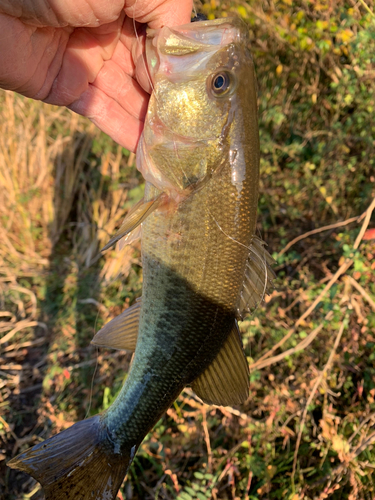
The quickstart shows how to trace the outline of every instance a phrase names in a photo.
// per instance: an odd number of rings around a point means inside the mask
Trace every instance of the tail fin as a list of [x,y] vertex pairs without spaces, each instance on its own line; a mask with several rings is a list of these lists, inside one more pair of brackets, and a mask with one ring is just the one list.
[[80,422],[12,459],[8,464],[12,468],[26,472],[40,482],[44,489],[46,500],[114,500],[133,457],[135,448],[129,451],[129,455],[117,452],[114,443],[109,439],[108,434],[100,416],[96,416]]

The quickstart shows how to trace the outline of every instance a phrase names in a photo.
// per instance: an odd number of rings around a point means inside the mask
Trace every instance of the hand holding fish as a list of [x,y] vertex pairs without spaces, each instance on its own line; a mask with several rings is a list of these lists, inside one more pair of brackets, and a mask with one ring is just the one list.
[[[51,104],[67,106],[74,111],[87,117],[117,142],[134,152],[142,130],[149,97],[137,81],[132,53],[139,42],[134,31],[134,22],[145,24],[156,29],[166,25],[177,25],[189,22],[192,8],[192,0],[60,0],[37,2],[33,0],[0,0],[0,27],[2,35],[0,42],[0,87],[17,92],[26,96]],[[138,24],[138,31],[143,31]]]

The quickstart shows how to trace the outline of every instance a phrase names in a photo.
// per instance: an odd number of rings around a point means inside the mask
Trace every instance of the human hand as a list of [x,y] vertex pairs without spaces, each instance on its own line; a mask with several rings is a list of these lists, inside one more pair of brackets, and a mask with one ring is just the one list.
[[[87,117],[102,130],[127,149],[134,152],[143,127],[149,96],[136,79],[137,75],[131,52],[141,44],[146,23],[154,29],[167,25],[173,26],[189,22],[192,8],[192,0],[46,0],[41,2],[33,0],[0,0],[0,87],[52,104],[67,106],[74,111]],[[133,25],[137,24],[138,39]]]

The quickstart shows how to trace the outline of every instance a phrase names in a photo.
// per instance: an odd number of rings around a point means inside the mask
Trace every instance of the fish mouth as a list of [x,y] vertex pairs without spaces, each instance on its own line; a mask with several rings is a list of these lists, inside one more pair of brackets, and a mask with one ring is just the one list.
[[[233,17],[204,21],[200,21],[172,28],[166,27],[157,30],[147,29],[146,36],[146,58],[149,75],[153,84],[156,73],[160,70],[168,74],[168,68],[160,68],[163,58],[159,56],[172,56],[176,57],[190,54],[199,53],[201,59],[205,52],[208,55],[227,45],[237,43],[249,43],[249,35],[247,25],[239,18]],[[176,64],[174,64],[174,71],[176,71]],[[181,62],[184,67],[183,60]]]

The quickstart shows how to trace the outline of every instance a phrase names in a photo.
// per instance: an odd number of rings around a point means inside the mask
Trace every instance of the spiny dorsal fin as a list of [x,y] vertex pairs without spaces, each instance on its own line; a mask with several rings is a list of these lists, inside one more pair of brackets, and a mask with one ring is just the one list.
[[157,197],[149,201],[145,202],[143,198],[132,208],[126,216],[120,228],[107,244],[103,247],[102,252],[106,250],[116,243],[119,240],[135,229],[138,226],[159,206],[162,200],[163,194],[164,193],[160,193]]
[[252,242],[244,277],[243,287],[239,299],[237,311],[237,319],[242,320],[246,314],[250,313],[252,309],[256,308],[263,299],[265,295],[271,292],[274,287],[273,280],[276,276],[271,266],[275,261],[268,252],[264,248],[265,243],[255,236]]
[[193,381],[192,388],[198,397],[200,397],[205,403],[223,406],[229,406],[243,403],[247,398],[249,394],[249,367],[243,349],[237,323],[235,319],[231,332],[214,361],[209,366],[199,377]]
[[114,500],[134,455],[136,447],[124,450],[117,449],[115,444],[108,437],[108,432],[100,415],[98,415],[77,423],[60,433],[19,455],[6,464],[11,468],[20,470],[27,473],[39,481],[44,489],[46,500]]
[[131,351],[135,351],[137,340],[139,323],[139,319],[141,307],[141,299],[137,299],[137,302],[118,316],[113,319],[97,332],[91,343],[95,345],[117,349],[123,349]]

